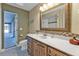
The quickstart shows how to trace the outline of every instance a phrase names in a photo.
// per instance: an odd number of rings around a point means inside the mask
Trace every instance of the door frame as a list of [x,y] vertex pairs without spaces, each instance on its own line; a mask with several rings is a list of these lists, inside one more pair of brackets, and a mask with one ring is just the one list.
[[[18,16],[16,12],[10,11],[9,10],[4,10],[2,9],[2,49],[4,49],[4,11],[11,12],[14,13],[16,15],[15,18],[16,21],[15,21],[15,25],[17,24],[17,26],[18,26]],[[15,36],[16,37],[16,45],[20,44],[18,43],[18,27],[17,27],[17,31],[15,30],[17,34],[17,37]],[[17,23],[16,22],[17,21]],[[17,16],[17,17],[16,16]],[[16,27],[16,26],[15,26]]]

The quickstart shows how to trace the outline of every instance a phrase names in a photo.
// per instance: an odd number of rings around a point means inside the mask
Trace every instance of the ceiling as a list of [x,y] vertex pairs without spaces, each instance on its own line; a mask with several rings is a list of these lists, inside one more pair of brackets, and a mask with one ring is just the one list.
[[40,3],[7,3],[10,5],[23,9],[29,11],[37,5]]

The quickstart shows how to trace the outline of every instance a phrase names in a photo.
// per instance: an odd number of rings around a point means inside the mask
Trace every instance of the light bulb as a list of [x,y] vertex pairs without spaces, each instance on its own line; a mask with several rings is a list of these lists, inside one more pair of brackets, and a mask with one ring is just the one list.
[[44,11],[43,7],[41,5],[40,10],[40,11]]
[[43,4],[43,8],[46,9],[47,9],[47,5],[45,4]]

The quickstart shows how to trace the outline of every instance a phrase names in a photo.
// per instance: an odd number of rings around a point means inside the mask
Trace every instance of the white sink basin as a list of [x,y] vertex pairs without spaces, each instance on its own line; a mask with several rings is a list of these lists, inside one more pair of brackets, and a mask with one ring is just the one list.
[[40,36],[40,38],[45,39],[48,37],[46,36]]

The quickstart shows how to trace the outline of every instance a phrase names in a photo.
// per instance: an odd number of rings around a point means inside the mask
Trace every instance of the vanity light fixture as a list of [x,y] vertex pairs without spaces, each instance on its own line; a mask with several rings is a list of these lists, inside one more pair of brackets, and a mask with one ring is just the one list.
[[46,3],[41,6],[40,7],[40,11],[42,12],[47,10],[59,4],[60,3]]

